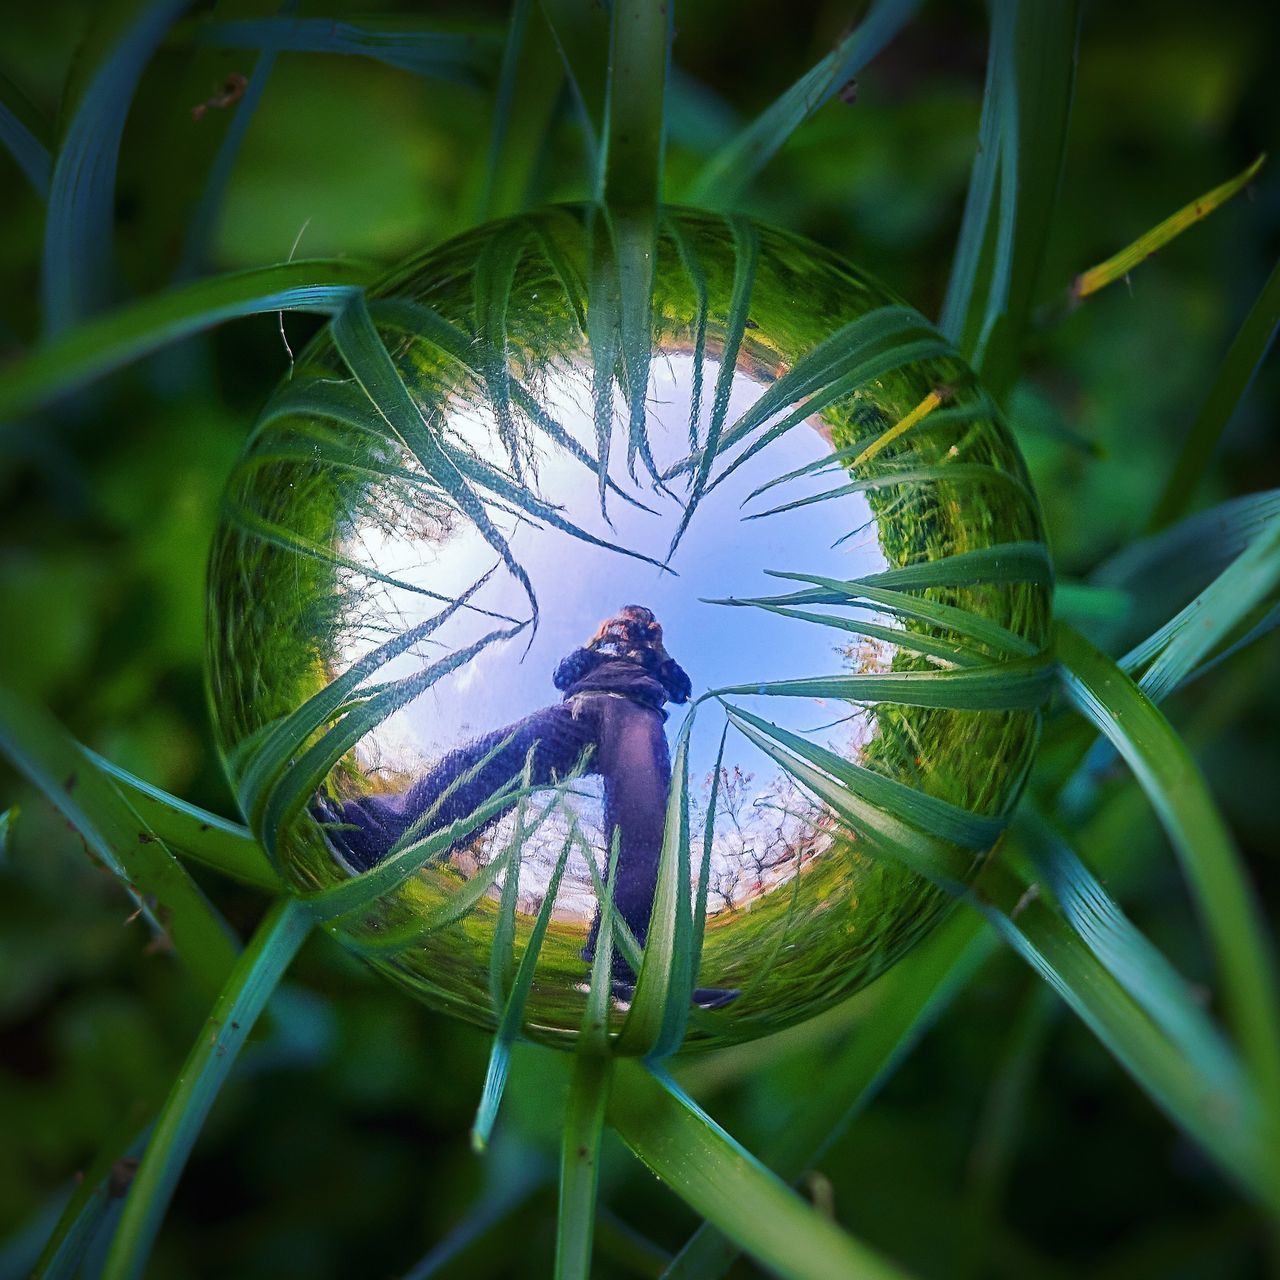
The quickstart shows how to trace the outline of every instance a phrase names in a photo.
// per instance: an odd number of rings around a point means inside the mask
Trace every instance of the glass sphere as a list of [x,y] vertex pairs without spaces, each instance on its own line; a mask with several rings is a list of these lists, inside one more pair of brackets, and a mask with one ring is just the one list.
[[523,955],[538,948],[522,1024],[530,1037],[570,1045],[582,1022],[602,899],[613,923],[611,1030],[626,1022],[640,949],[686,893],[699,965],[685,1043],[710,1046],[754,1037],[812,1015],[872,980],[937,922],[951,899],[887,853],[870,812],[925,824],[975,873],[1016,797],[1039,733],[1035,695],[952,698],[954,673],[1022,671],[1046,641],[1051,578],[1036,501],[1014,442],[970,370],[923,319],[866,274],[806,240],[744,219],[666,209],[652,241],[650,300],[616,224],[593,206],[572,205],[488,225],[414,258],[325,326],[269,402],[231,476],[211,558],[209,670],[216,734],[244,810],[293,890],[316,900],[339,940],[429,1004],[492,1027]]

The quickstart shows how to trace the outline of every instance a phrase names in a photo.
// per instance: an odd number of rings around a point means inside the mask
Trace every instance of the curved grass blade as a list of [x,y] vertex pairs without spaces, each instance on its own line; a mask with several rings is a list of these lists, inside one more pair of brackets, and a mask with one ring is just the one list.
[[984,852],[992,847],[1007,826],[1008,816],[991,816],[975,813],[890,778],[875,773],[743,709],[726,704],[726,712],[730,722],[740,729],[747,725],[814,765],[866,802],[939,839],[976,852]]
[[111,1227],[111,1219],[119,1213],[119,1203],[126,1194],[135,1168],[150,1131],[150,1124],[139,1130],[138,1121],[131,1116],[105,1144],[102,1152],[79,1181],[30,1273],[29,1280],[69,1280],[82,1272],[86,1254],[96,1237]]
[[[870,438],[865,437],[844,448],[832,452],[800,467],[765,481],[744,498],[741,505],[771,489],[804,477],[830,471],[844,471],[882,436],[878,435]],[[916,434],[923,434],[946,427],[977,422],[998,412],[994,404],[985,393],[980,393],[976,398],[963,404],[929,410],[927,425]]]
[[934,587],[970,586],[989,583],[1030,582],[1053,588],[1053,565],[1047,546],[1043,543],[1027,541],[999,544],[874,573],[860,580],[863,585],[913,590]]
[[[347,709],[339,720],[319,740],[302,752],[274,783],[263,804],[260,821],[255,813],[246,814],[260,831],[269,853],[274,853],[279,832],[299,812],[308,797],[318,789],[334,765],[373,728],[496,641],[513,638],[524,626],[520,626],[492,631],[478,641],[431,664],[418,673],[378,688],[365,700]],[[387,859],[362,877],[318,894],[315,903],[339,901],[356,883],[375,883],[381,875],[391,873],[400,863],[395,859]]]
[[369,690],[361,691],[360,686],[379,669],[429,636],[452,617],[489,580],[491,570],[441,612],[406,630],[369,652],[293,711],[269,728],[254,746],[253,755],[240,769],[237,784],[237,797],[242,813],[251,818],[257,813],[267,788],[310,736],[362,699],[371,695]]
[[[590,1280],[600,1153],[605,1111],[612,1075],[608,1031],[613,955],[614,897],[621,832],[613,829],[605,890],[600,899],[600,923],[563,1129],[555,1269],[556,1280]],[[587,857],[594,870],[594,860],[588,850]]]
[[507,452],[516,481],[523,486],[524,480],[517,430],[512,411],[506,319],[507,307],[516,270],[528,239],[528,230],[518,223],[490,238],[476,259],[473,285],[475,348],[500,437]]
[[690,969],[691,981],[694,986],[698,984],[705,933],[711,857],[718,801],[722,778],[723,757],[730,723],[726,720],[713,767],[712,782],[704,824],[702,849],[692,919],[692,935],[690,951]]
[[819,698],[864,703],[880,703],[965,710],[1007,710],[1039,708],[1047,701],[1054,679],[1054,665],[1046,654],[972,667],[942,670],[877,673],[851,673],[728,686],[709,691],[700,697],[721,697],[727,694]]
[[608,86],[605,112],[607,145],[605,164],[605,200],[611,208],[647,211],[651,231],[661,197],[664,137],[664,95],[669,63],[674,6],[642,0],[616,0],[612,3]]
[[[455,358],[459,363],[477,373],[472,338],[427,307],[408,299],[392,298],[371,300],[371,310],[380,322],[403,330],[417,339],[428,342]],[[592,455],[543,409],[531,392],[513,378],[510,385],[513,402],[560,447],[590,469],[594,476],[601,472],[601,461]],[[615,484],[606,474],[605,486],[622,499],[647,511],[652,511]]]
[[458,1224],[415,1265],[400,1275],[400,1280],[429,1280],[452,1262],[467,1248],[522,1205],[550,1178],[542,1155],[513,1144],[499,1142],[489,1151],[486,1163],[485,1187],[475,1205]]
[[496,789],[488,800],[468,815],[409,843],[399,842],[396,849],[373,868],[340,883],[301,897],[317,920],[327,920],[347,916],[368,908],[379,898],[400,887],[437,854],[448,852],[464,841],[491,817],[517,801],[523,795],[516,786],[517,777]]
[[618,274],[618,340],[628,405],[627,468],[634,478],[634,457],[640,457],[652,479],[661,487],[662,481],[648,443],[646,402],[652,354],[652,297],[654,264],[656,260],[656,212],[650,208],[630,206],[606,209],[606,219],[614,249],[612,257]]
[[515,918],[518,905],[519,881],[522,862],[522,848],[525,836],[526,813],[535,745],[527,753],[521,776],[521,787],[525,793],[517,805],[514,831],[510,844],[510,851],[490,951],[489,978],[491,1000],[495,1010],[503,1006],[511,992],[515,975]]
[[311,928],[312,920],[303,904],[286,897],[273,905],[235,965],[162,1109],[131,1187],[103,1274],[103,1280],[134,1280],[141,1276],[180,1174],[216,1097],[250,1031]]
[[9,689],[0,688],[0,750],[14,768],[42,793],[81,835],[92,854],[101,860],[122,883],[163,944],[171,945],[193,976],[204,986],[217,991],[236,961],[237,945],[232,932],[168,848],[84,753],[81,747],[40,707]]
[[583,5],[574,0],[540,0],[540,7],[560,54],[573,102],[583,134],[585,170],[590,198],[598,202],[603,196],[605,188],[608,76],[612,31],[609,7],[602,5]]
[[666,810],[663,841],[648,934],[632,1002],[617,1042],[619,1051],[656,1060],[675,1052],[683,1041],[693,983],[691,970],[692,942],[688,784],[688,743],[697,708],[691,708],[681,728],[672,768],[672,784]]
[[[840,605],[853,608],[870,608],[899,617],[914,619],[956,634],[991,651],[995,656],[1028,656],[1036,652],[1035,645],[995,622],[971,611],[939,603],[897,589],[874,586],[868,579],[837,580],[815,575],[765,570],[769,576],[815,584],[812,589],[772,598],[728,598],[705,601],[711,603],[778,609],[795,604]],[[914,643],[921,638],[915,633],[895,633],[904,637],[894,643]]]
[[1266,159],[1265,152],[1242,172],[1191,202],[1110,258],[1077,276],[1070,288],[1071,300],[1078,302],[1124,276],[1181,233],[1208,215],[1245,187],[1258,173]]
[[865,1247],[809,1205],[727,1133],[672,1082],[631,1061],[617,1062],[614,1085],[606,1108],[609,1121],[640,1160],[705,1219],[727,1233],[771,1271],[793,1280],[900,1280],[903,1273]]
[[482,503],[456,468],[450,464],[441,447],[437,431],[420,413],[381,338],[362,294],[354,295],[332,322],[332,333],[339,353],[368,396],[373,406],[428,473],[434,476],[524,589],[532,611],[531,636],[537,631],[538,601],[528,574],[517,561],[501,532],[493,525]]
[[[989,958],[997,942],[976,913],[955,914],[875,984],[879,997],[871,1014],[859,1021],[832,1062],[823,1070],[821,1083],[796,1107],[763,1155],[764,1165],[790,1183],[817,1164],[824,1150],[834,1143]],[[714,1280],[725,1273],[740,1251],[732,1239],[708,1222],[697,1229],[663,1274],[663,1280]]]
[[591,1264],[601,1141],[613,1067],[612,1059],[603,1054],[580,1052],[576,1055],[563,1129],[555,1272],[556,1280],[588,1280],[592,1273]]
[[413,19],[363,19],[359,24],[322,17],[311,18],[277,17],[213,22],[196,31],[196,43],[215,47],[332,54],[367,57],[416,75],[487,88],[494,78],[500,55],[500,41],[486,32],[441,32],[417,27]]
[[[482,868],[443,902],[416,915],[412,923],[403,929],[389,931],[374,938],[346,939],[344,945],[357,948],[365,956],[391,955],[405,950],[424,939],[430,934],[463,918],[484,898],[506,868],[512,856],[513,846],[509,847]],[[339,917],[331,927],[339,928],[348,922],[346,917]],[[352,922],[364,913],[352,913]]]
[[1129,673],[1150,661],[1138,682],[1145,695],[1158,704],[1181,683],[1256,605],[1262,604],[1280,583],[1280,517],[1276,518],[1211,584],[1153,636],[1126,655],[1119,665]]
[[708,288],[705,270],[695,250],[675,219],[663,216],[661,220],[661,230],[674,244],[683,269],[694,292],[696,303],[692,360],[691,391],[689,426],[689,446],[692,455],[699,449],[705,363],[706,334],[708,317]]
[[[581,834],[580,828],[574,828],[579,840],[580,853],[588,867],[597,901],[601,906],[601,931],[608,924],[612,949],[620,952],[634,973],[638,973],[642,962],[642,951],[628,924],[614,909],[612,895],[595,862],[595,852],[591,845]],[[616,831],[613,843],[617,843]],[[597,955],[601,951],[597,943]]]
[[504,143],[510,128],[515,85],[525,40],[532,0],[513,0],[511,11],[494,93],[489,147],[474,222],[483,222],[488,218],[504,151]]
[[978,146],[941,323],[942,331],[975,363],[999,398],[1013,382],[1024,331],[1040,270],[1061,172],[1073,86],[1079,7],[1075,0],[1054,0],[1029,7],[1003,0],[992,6],[992,30]]
[[227,500],[223,505],[223,513],[229,525],[264,542],[303,557],[316,560],[336,568],[343,568],[378,582],[443,603],[451,603],[449,597],[393,575],[383,573],[371,565],[343,555],[284,526],[266,519],[246,507]]
[[[863,381],[881,374],[919,357],[919,352],[943,354],[949,350],[923,317],[909,308],[895,305],[881,307],[846,324],[811,350],[765,390],[747,411],[724,433],[717,446],[722,454],[789,406],[801,405],[782,422],[771,430],[770,439],[852,391]],[[696,453],[667,469],[664,480],[694,468],[700,464]],[[721,480],[751,455],[752,450],[739,457],[716,481]],[[905,357],[894,354],[906,350]]]
[[1006,110],[1003,101],[1009,90],[1008,80],[1015,9],[1008,1],[992,5],[990,39],[976,152],[970,177],[962,221],[946,293],[939,319],[939,328],[961,351],[970,351],[974,340],[975,314],[982,301],[978,294],[979,269],[985,252],[989,257],[1001,154],[1000,138]]
[[[214,157],[198,202],[187,223],[178,267],[174,278],[179,281],[193,279],[206,269],[217,222],[230,181],[246,135],[256,113],[274,68],[278,50],[271,45],[261,49]],[[283,9],[291,11],[297,0],[284,0]]]
[[[734,275],[728,315],[706,439],[700,450],[689,497],[665,558],[670,562],[698,505],[705,494],[712,464],[720,451],[720,441],[728,411],[741,343],[746,330],[759,250],[758,236],[752,224],[745,218],[731,216],[728,220],[734,251]],[[693,431],[696,409],[691,409],[691,436]],[[705,341],[705,313],[700,320]],[[695,370],[699,378],[702,370]]]
[[[519,483],[481,457],[443,439],[439,443],[446,460],[465,478],[496,495],[534,519],[548,523],[573,537],[675,573],[653,557],[592,534],[558,514],[562,508],[539,497],[525,484]],[[296,415],[317,417],[383,436],[368,411],[368,398],[355,383],[348,384],[321,378],[306,380],[299,378],[291,382],[272,399],[254,429],[259,432],[269,423]],[[450,497],[447,490],[437,485],[436,477],[370,461],[365,452],[347,448],[340,443],[321,446],[337,464],[391,478],[406,479],[437,489],[444,498]],[[256,453],[249,461],[267,460],[283,455],[273,443],[271,453]]]
[[107,776],[118,786],[133,809],[157,838],[178,852],[237,880],[270,891],[281,891],[283,883],[249,829],[192,805],[140,779],[87,748],[81,747],[82,751],[93,766]]
[[950,463],[941,465],[907,468],[897,471],[887,471],[815,494],[802,497],[781,505],[746,515],[743,519],[758,519],[783,513],[819,502],[903,484],[954,483],[977,483],[998,481],[1029,497],[1029,491],[1018,477],[987,464],[971,463]]
[[791,135],[846,85],[905,27],[918,6],[917,0],[876,0],[859,25],[841,40],[839,44],[739,134],[717,151],[695,180],[689,198],[692,204],[733,205]]
[[38,196],[47,198],[52,170],[52,160],[47,141],[48,131],[40,122],[36,112],[21,92],[6,75],[0,72],[0,143],[9,151]]
[[1134,1000],[1065,919],[1041,900],[1037,892],[1012,874],[1000,859],[986,860],[971,891],[966,884],[976,862],[961,851],[857,797],[747,725],[740,729],[778,762],[807,790],[830,806],[857,830],[869,849],[899,863],[980,910],[1014,948],[1060,994],[1168,1115],[1206,1148],[1253,1195],[1270,1204],[1280,1204],[1280,1183],[1273,1177],[1274,1145],[1257,1125],[1253,1095],[1220,1094]]
[[825,626],[891,644],[902,650],[934,658],[953,666],[980,666],[990,662],[990,654],[949,640],[928,636],[915,631],[885,626],[857,618],[837,617],[757,601],[751,603],[765,611],[796,620]]
[[1136,929],[1072,848],[1028,805],[1017,819],[1016,832],[1038,877],[1048,886],[1067,920],[1114,977],[1187,1058],[1218,1095],[1243,1096],[1249,1089],[1234,1053],[1170,962]]
[[1157,502],[1147,528],[1149,534],[1169,525],[1183,513],[1194,495],[1198,482],[1207,469],[1218,441],[1232,419],[1239,404],[1247,395],[1258,369],[1267,356],[1280,325],[1280,265],[1278,261],[1242,324],[1224,358],[1211,387],[1183,444],[1174,467]]
[[352,294],[374,278],[372,269],[346,260],[300,260],[290,263],[231,273],[171,289],[80,325],[36,349],[0,373],[0,423],[73,391],[101,376],[152,353],[173,342],[230,319],[285,310],[334,314],[342,308]]
[[487,1148],[508,1075],[511,1049],[523,1025],[525,1009],[537,962],[574,838],[571,830],[563,844],[527,944],[523,952],[495,1034],[484,1087],[471,1135],[472,1147],[479,1152]]
[[1280,1105],[1280,1020],[1271,950],[1238,853],[1189,751],[1158,710],[1112,661],[1067,627],[1059,627],[1058,650],[1064,687],[1073,704],[1110,740],[1132,769],[1172,842],[1211,941],[1222,980],[1224,1002],[1257,1090],[1272,1112],[1266,1119],[1271,1151],[1280,1151],[1280,1118],[1274,1113]]
[[122,33],[91,77],[60,142],[49,186],[41,276],[41,297],[44,331],[49,337],[61,334],[101,306],[110,284],[117,158],[128,110],[142,72],[170,26],[187,7],[189,0],[152,0],[139,6],[137,19]]
[[949,355],[952,349],[938,336],[927,336],[889,346],[887,350],[875,351],[858,362],[808,400],[760,435],[725,467],[710,484],[710,488],[716,487],[738,468],[795,426],[878,378],[917,362]]
[[1002,401],[1015,379],[1058,198],[1073,96],[1081,11],[1079,0],[1046,0],[1033,6],[1018,5],[1013,50],[1011,123],[1001,141],[1001,220],[997,234],[995,278],[1000,282],[999,293],[993,288],[977,350],[980,372],[987,387]]

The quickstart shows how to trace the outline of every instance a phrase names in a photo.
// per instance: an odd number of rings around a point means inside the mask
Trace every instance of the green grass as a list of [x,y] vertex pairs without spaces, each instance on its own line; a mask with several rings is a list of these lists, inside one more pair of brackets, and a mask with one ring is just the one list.
[[[910,636],[888,674],[815,676],[716,690],[697,714],[723,714],[856,834],[748,908],[692,912],[687,887],[704,834],[692,822],[680,738],[653,925],[631,1008],[609,1012],[605,982],[610,947],[635,945],[614,920],[589,974],[577,934],[552,916],[572,831],[536,918],[518,912],[516,847],[473,885],[432,860],[459,832],[415,833],[374,871],[335,883],[302,808],[370,728],[470,655],[360,696],[360,680],[327,681],[331,654],[311,650],[267,608],[227,620],[209,661],[214,702],[229,706],[235,749],[228,756],[246,826],[207,814],[71,738],[13,675],[0,692],[0,750],[27,785],[22,805],[0,817],[0,865],[40,793],[127,895],[156,944],[172,951],[204,1001],[216,997],[167,1096],[110,1141],[32,1260],[38,1275],[142,1275],[205,1118],[305,939],[318,922],[408,989],[425,989],[463,1021],[497,1023],[473,1137],[484,1146],[524,1065],[518,1041],[540,1039],[576,1051],[567,1099],[546,1127],[560,1131],[556,1274],[595,1275],[595,1263],[653,1271],[651,1244],[599,1229],[597,1201],[616,1185],[610,1133],[693,1212],[693,1234],[665,1273],[722,1275],[740,1249],[775,1274],[898,1277],[915,1269],[831,1219],[790,1186],[904,1059],[913,1042],[1005,943],[1077,1016],[1212,1170],[1248,1233],[1274,1233],[1280,1213],[1280,1012],[1268,913],[1194,754],[1156,703],[1192,682],[1215,683],[1254,655],[1279,618],[1280,529],[1273,493],[1190,515],[1206,465],[1248,393],[1276,331],[1274,272],[1149,489],[1151,541],[1136,540],[1107,562],[1035,522],[993,547],[1003,524],[973,513],[1031,491],[1023,463],[981,426],[993,403],[977,395],[956,350],[979,371],[996,405],[1015,405],[1055,327],[1088,323],[1041,281],[1069,200],[1061,184],[1075,90],[1078,6],[994,5],[977,151],[938,328],[911,307],[883,306],[833,330],[737,421],[729,421],[727,376],[702,384],[709,331],[728,367],[750,345],[749,329],[791,334],[785,312],[748,314],[760,245],[754,223],[734,213],[771,163],[797,162],[809,121],[894,38],[914,30],[914,5],[883,0],[748,124],[701,116],[680,68],[671,67],[680,13],[644,2],[597,6],[515,1],[506,31],[266,15],[174,26],[182,5],[112,5],[98,18],[63,104],[56,138],[7,80],[0,82],[0,139],[44,198],[39,234],[42,337],[0,370],[0,442],[32,453],[68,423],[60,449],[75,454],[128,448],[95,401],[134,377],[142,397],[165,402],[144,361],[227,321],[285,312],[314,312],[331,319],[312,356],[261,421],[212,562],[239,566],[261,589],[285,584],[319,617],[336,608],[335,515],[359,500],[362,482],[335,426],[372,422],[386,455],[359,460],[409,502],[466,517],[525,589],[525,617],[490,619],[493,637],[516,637],[539,623],[539,601],[485,503],[536,500],[521,487],[516,419],[558,430],[508,356],[563,332],[585,331],[593,355],[597,449],[578,458],[603,506],[610,494],[608,442],[618,388],[627,403],[627,463],[651,469],[643,395],[657,316],[693,313],[697,406],[690,427],[690,511],[730,469],[793,422],[831,409],[832,492],[861,491],[885,526],[901,532],[893,568],[853,583],[780,572],[778,596],[721,603],[876,639],[872,608]],[[564,116],[583,140],[571,193],[599,198],[579,262],[557,237],[569,213],[527,219],[476,263],[475,339],[426,305],[372,295],[376,273],[339,255],[226,272],[113,301],[116,184],[131,104],[164,41],[260,52],[260,95],[277,56],[352,55],[486,103],[466,206],[477,213],[523,211],[546,166],[558,162]],[[1189,949],[1169,928],[1150,942],[1115,902],[1108,876],[1138,832],[1163,828],[1205,940],[1202,978],[1214,986],[1207,1012],[1156,942]],[[1050,1019],[1038,994],[1009,1039],[966,1203],[980,1229],[998,1237],[1000,1149],[1013,1141]],[[777,1038],[731,1046],[706,1071],[766,1066],[756,1158],[674,1080],[674,1054],[800,1023]],[[447,449],[409,389],[443,369],[481,382],[495,410],[510,470]],[[769,720],[769,704],[797,696],[886,705],[861,768],[814,747]],[[1257,164],[1076,279],[1077,303],[1135,267],[1253,179]],[[1049,625],[1050,544],[1077,547],[1069,585],[1090,636]],[[253,473],[304,486],[314,525],[300,530],[253,503]],[[509,304],[529,244],[557,295],[522,331]],[[957,740],[1027,782],[1024,806],[1010,812],[997,786],[947,758]],[[190,232],[198,242],[216,219],[245,129],[230,132]],[[729,209],[730,265],[702,254],[698,214],[676,214],[680,200]],[[743,989],[731,1025],[689,1008],[700,971]],[[271,904],[242,950],[243,902],[204,887],[210,868]],[[812,929],[851,885],[898,909]],[[874,379],[896,416],[839,419],[845,398]],[[482,1194],[476,1236],[490,1236],[519,1199],[491,1187]],[[899,372],[915,362],[936,371],[934,403],[922,410]],[[946,916],[931,938],[855,1001],[831,1010]],[[108,1195],[119,1152],[143,1151],[119,1195]],[[818,1045],[805,1079],[786,1075],[787,1056]],[[673,139],[701,127],[709,139],[692,162]],[[227,653],[266,655],[248,677],[225,666]],[[709,295],[730,298],[723,334],[708,319]],[[272,678],[278,668],[308,687],[302,706]],[[1250,680],[1223,681],[1222,705],[1248,697]],[[109,721],[121,691],[84,695]],[[1033,463],[1052,450],[1031,428],[1023,437]],[[320,367],[349,381],[333,393],[311,380]],[[214,397],[197,368],[182,395]],[[550,507],[523,508],[584,538]],[[788,1093],[785,1122],[773,1117],[769,1091]],[[297,841],[282,893],[279,852]],[[437,1064],[414,1064],[425,1091]]]

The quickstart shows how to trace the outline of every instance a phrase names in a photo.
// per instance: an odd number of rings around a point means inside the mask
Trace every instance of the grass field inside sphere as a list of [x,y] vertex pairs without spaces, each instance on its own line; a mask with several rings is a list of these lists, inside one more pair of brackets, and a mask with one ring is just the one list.
[[[594,206],[564,206],[488,225],[410,260],[327,325],[268,403],[231,478],[211,561],[209,667],[217,734],[245,813],[297,892],[317,898],[340,940],[425,1001],[485,1026],[495,1023],[528,954],[527,1035],[568,1044],[581,1024],[601,901],[607,902],[614,940],[611,1029],[624,1027],[642,941],[674,932],[699,962],[687,1044],[708,1045],[750,1038],[817,1013],[881,973],[938,920],[949,898],[877,849],[877,832],[904,815],[957,847],[972,874],[991,848],[1031,761],[1044,689],[1034,665],[1048,635],[1050,574],[1037,505],[1017,449],[975,376],[925,320],[866,274],[804,239],[745,219],[666,209],[655,227],[651,298],[617,262],[618,223]],[[614,896],[604,887],[617,834]]]

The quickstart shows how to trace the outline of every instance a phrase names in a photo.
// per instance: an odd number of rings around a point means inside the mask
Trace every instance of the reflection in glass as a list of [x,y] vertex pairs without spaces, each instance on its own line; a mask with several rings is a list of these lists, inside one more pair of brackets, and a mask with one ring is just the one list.
[[[813,1013],[875,976],[938,919],[947,899],[878,848],[875,834],[815,792],[812,771],[891,806],[904,787],[929,798],[945,836],[980,860],[995,841],[1035,744],[1034,698],[954,710],[915,677],[1031,663],[1046,634],[1049,572],[1034,501],[1019,456],[980,386],[923,320],[853,269],[793,236],[693,213],[668,214],[657,247],[650,351],[628,351],[617,281],[600,271],[591,211],[560,208],[481,230],[402,268],[367,306],[375,347],[348,317],[316,341],[266,410],[232,479],[212,566],[210,668],[217,727],[246,811],[301,892],[326,893],[366,870],[422,863],[404,883],[334,921],[339,937],[425,999],[477,1021],[492,1021],[544,906],[547,920],[526,1020],[531,1033],[553,1041],[577,1030],[616,832],[614,1002],[622,1018],[647,937],[669,811],[683,819],[701,959],[690,1042],[710,1044],[756,1035]],[[677,740],[687,742],[687,776],[671,769]]]

